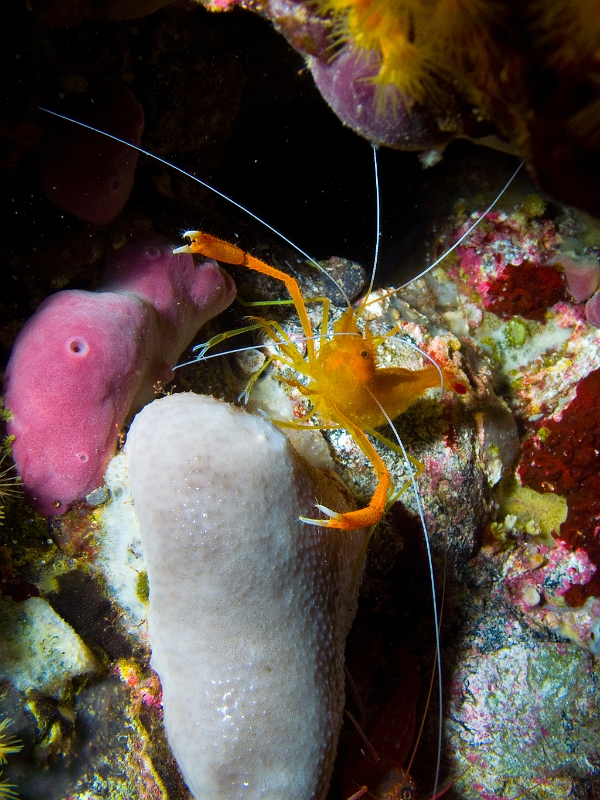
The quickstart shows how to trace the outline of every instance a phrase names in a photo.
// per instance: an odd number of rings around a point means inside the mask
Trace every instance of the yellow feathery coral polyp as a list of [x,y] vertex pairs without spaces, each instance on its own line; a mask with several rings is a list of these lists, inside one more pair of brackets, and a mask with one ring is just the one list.
[[9,784],[4,781],[0,781],[0,800],[18,800],[17,787],[13,784]]
[[402,93],[420,103],[424,102],[427,98],[435,95],[438,91],[433,74],[434,65],[417,46],[406,40],[402,41],[391,39],[381,40],[382,64],[376,80],[379,84],[393,84]]
[[[0,454],[0,526],[5,515],[3,506],[4,502],[7,498],[17,497],[19,494],[19,478],[13,471],[15,468],[14,464],[6,468],[2,469],[5,456]],[[1,755],[1,746],[2,742],[1,733],[3,729],[4,723],[0,723],[0,764],[3,763]]]
[[[7,764],[7,756],[20,752],[23,746],[14,736],[7,737],[5,731],[12,723],[11,719],[6,718],[0,722],[0,765]],[[18,800],[17,788],[14,784],[10,784],[0,779],[0,800]]]
[[434,75],[437,69],[429,54],[431,49],[428,42],[428,19],[431,15],[431,5],[421,0],[331,0],[322,0],[321,9],[327,13],[333,13],[337,38],[342,41],[350,41],[356,48],[377,51],[381,56],[381,68],[374,80],[380,85],[393,84],[410,101],[423,102],[436,91]]
[[11,719],[6,718],[0,722],[0,765],[7,764],[7,756],[20,752],[23,746],[15,737],[6,737],[5,731],[12,723]]
[[356,46],[368,49],[381,49],[381,43],[386,40],[391,40],[395,37],[406,42],[406,24],[399,15],[390,13],[386,3],[382,0],[360,0],[349,7],[346,23],[347,32]]

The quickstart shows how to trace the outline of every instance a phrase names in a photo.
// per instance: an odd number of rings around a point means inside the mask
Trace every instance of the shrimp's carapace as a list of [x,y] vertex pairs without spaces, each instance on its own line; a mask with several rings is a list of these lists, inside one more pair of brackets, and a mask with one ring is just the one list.
[[[467,385],[450,373],[431,366],[418,370],[378,366],[376,350],[389,336],[374,336],[368,327],[361,331],[357,323],[364,305],[357,310],[349,307],[334,325],[332,338],[327,335],[327,304],[323,311],[324,317],[317,350],[305,303],[296,279],[224,241],[198,231],[188,231],[185,235],[191,243],[174,252],[195,253],[240,265],[282,281],[285,285],[296,308],[306,340],[307,350],[306,357],[276,323],[259,318],[254,320],[278,349],[278,359],[309,381],[305,384],[295,379],[279,378],[284,382],[295,388],[311,402],[312,409],[303,422],[282,423],[287,427],[338,428],[346,428],[372,465],[379,481],[367,507],[339,514],[317,503],[317,506],[329,519],[301,518],[306,522],[326,527],[351,530],[374,525],[400,493],[393,484],[389,471],[367,435],[373,435],[396,451],[397,446],[373,430],[405,412],[413,402],[429,388],[439,385],[441,375],[448,379],[443,382],[454,391],[464,395]],[[326,422],[315,427],[307,421],[316,413]],[[414,467],[420,472],[423,466],[409,456]]]

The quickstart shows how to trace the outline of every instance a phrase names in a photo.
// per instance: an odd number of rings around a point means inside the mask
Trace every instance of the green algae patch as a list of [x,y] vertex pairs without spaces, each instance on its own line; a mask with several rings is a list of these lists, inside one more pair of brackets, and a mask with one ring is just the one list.
[[499,517],[514,516],[518,521],[518,527],[523,527],[524,532],[539,532],[546,539],[552,540],[552,532],[558,534],[560,527],[567,517],[568,509],[566,500],[562,496],[552,493],[539,493],[534,490],[515,483],[506,493],[501,501]]
[[136,594],[138,598],[141,602],[147,603],[149,599],[149,584],[147,572],[144,571],[139,573],[136,584]]
[[533,218],[542,217],[546,211],[546,203],[538,194],[530,194],[525,197],[523,204],[523,210],[527,216]]
[[507,344],[513,347],[520,347],[524,345],[528,337],[529,333],[527,325],[522,319],[515,317],[507,323],[504,330],[504,334]]

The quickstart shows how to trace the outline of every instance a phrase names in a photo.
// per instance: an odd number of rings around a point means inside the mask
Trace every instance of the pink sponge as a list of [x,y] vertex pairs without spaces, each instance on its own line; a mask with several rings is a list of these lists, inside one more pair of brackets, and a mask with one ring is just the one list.
[[586,304],[585,309],[586,317],[589,322],[596,327],[600,327],[600,292],[594,295]]
[[550,264],[561,264],[564,268],[569,290],[573,298],[577,302],[581,302],[589,299],[598,288],[600,281],[600,265],[597,259],[588,257],[580,258],[573,257],[561,254],[558,254],[547,262]]
[[154,397],[153,385],[159,380],[166,384],[173,377],[172,368],[200,327],[230,304],[236,291],[233,282],[213,261],[195,264],[191,255],[173,255],[154,234],[141,234],[112,256],[107,267],[105,291],[93,292],[70,290],[59,292],[46,299],[18,335],[6,372],[4,388],[6,405],[12,413],[7,432],[14,436],[13,455],[26,491],[37,510],[46,515],[60,514],[101,484],[107,463],[115,450],[118,433],[129,411],[135,411]]

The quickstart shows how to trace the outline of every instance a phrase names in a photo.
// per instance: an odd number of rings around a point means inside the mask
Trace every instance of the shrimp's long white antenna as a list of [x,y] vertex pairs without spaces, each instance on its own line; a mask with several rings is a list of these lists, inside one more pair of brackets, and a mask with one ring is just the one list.
[[[438,733],[436,766],[433,792],[432,797],[436,797],[440,774],[441,760],[443,720],[443,697],[440,635],[434,571],[430,542],[417,484],[407,452],[397,430],[388,414],[369,387],[365,387],[381,411],[390,427],[401,450],[409,474],[425,542],[430,578],[435,634],[435,646],[437,667],[439,700],[438,713]],[[373,268],[368,291],[365,296],[365,304],[373,288],[378,260],[381,231],[380,224],[380,196],[377,155],[377,148],[373,145],[374,170],[376,193],[376,241]],[[416,345],[406,340],[400,340],[407,343],[428,359],[438,370],[440,377],[441,392],[443,396],[443,375],[438,363]]]
[[377,145],[371,144],[373,155],[374,181],[375,185],[376,221],[376,233],[373,263],[369,285],[357,314],[361,314],[367,304],[370,295],[373,289],[378,263],[381,232],[380,203],[380,190],[377,151]]
[[186,170],[147,150],[126,140],[83,122],[69,117],[58,112],[40,106],[38,109],[58,118],[109,138],[155,160],[187,177],[236,207],[275,234],[298,252],[323,274],[328,277],[340,292],[349,307],[350,301],[342,286],[313,258],[301,248],[265,220],[231,197]]
[[424,270],[399,287],[399,289],[405,288],[413,282],[423,277],[440,263],[464,241],[470,234],[491,211],[506,191],[524,165],[522,161],[493,201],[488,207],[458,240],[437,259]]
[[439,616],[437,604],[434,569],[430,541],[427,529],[422,505],[417,484],[409,458],[400,436],[390,417],[377,398],[367,386],[365,387],[381,411],[390,427],[401,450],[408,470],[423,533],[426,549],[429,568],[435,631],[435,645],[437,665],[439,702],[438,713],[438,733],[436,766],[434,786],[432,797],[436,798],[439,781],[441,762],[443,717],[443,696],[441,658],[441,648],[439,624]]
[[372,144],[374,167],[374,175],[376,202],[376,234],[374,255],[371,279],[366,297],[369,296],[373,289],[378,262],[381,233],[380,204],[380,194],[379,177],[377,153],[377,146]]

